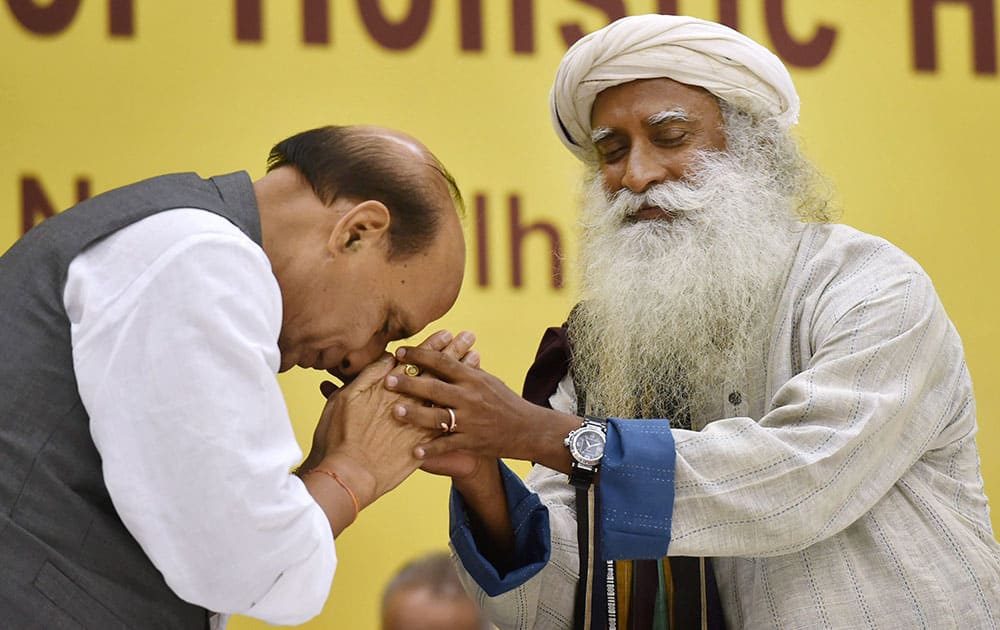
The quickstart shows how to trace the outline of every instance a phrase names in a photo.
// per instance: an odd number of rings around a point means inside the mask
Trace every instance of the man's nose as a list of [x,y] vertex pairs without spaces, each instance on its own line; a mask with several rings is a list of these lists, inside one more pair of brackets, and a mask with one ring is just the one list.
[[373,339],[368,345],[363,348],[347,353],[342,360],[337,370],[337,375],[344,380],[352,380],[361,371],[373,362],[382,357],[385,352],[386,346],[384,342],[380,339]]
[[669,169],[658,159],[651,147],[639,142],[632,147],[627,158],[621,184],[634,193],[641,193],[653,186],[667,180],[669,176]]

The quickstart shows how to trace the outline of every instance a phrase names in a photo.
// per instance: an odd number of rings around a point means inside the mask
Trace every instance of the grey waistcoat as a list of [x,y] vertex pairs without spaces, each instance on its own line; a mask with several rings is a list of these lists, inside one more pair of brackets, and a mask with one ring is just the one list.
[[191,207],[209,210],[229,220],[260,245],[260,219],[249,175],[241,172],[205,180],[192,173],[158,177],[99,195],[37,225],[0,257],[0,628],[32,629],[206,628],[208,612],[177,597],[123,525],[113,507],[102,476],[101,461],[89,432],[89,418],[80,399],[72,363],[70,325],[62,302],[67,270],[73,258],[90,244],[134,222],[166,209]]

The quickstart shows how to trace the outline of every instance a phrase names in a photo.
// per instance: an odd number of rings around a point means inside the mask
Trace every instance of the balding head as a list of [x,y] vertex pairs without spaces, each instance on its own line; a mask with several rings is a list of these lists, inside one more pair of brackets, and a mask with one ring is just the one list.
[[267,174],[253,184],[260,212],[264,248],[282,293],[282,329],[278,341],[282,371],[295,365],[326,370],[346,381],[381,355],[389,342],[411,336],[445,313],[456,301],[464,274],[465,245],[461,222],[456,211],[457,188],[440,163],[420,142],[401,132],[375,127],[329,127],[299,133],[277,144],[271,151]]
[[406,258],[426,250],[434,240],[443,222],[454,225],[455,210],[463,211],[461,194],[454,180],[438,159],[418,140],[400,131],[374,126],[326,126],[299,133],[276,144],[271,151],[268,160],[268,172],[284,166],[292,166],[304,176],[320,200],[329,205],[337,198],[379,201],[388,208],[392,218],[390,233],[390,259]]

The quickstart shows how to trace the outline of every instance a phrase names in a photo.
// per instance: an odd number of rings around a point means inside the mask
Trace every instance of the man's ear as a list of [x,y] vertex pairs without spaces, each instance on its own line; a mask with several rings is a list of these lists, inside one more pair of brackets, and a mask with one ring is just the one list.
[[380,245],[388,240],[391,218],[388,208],[382,203],[376,200],[366,200],[355,205],[348,209],[338,221],[331,233],[328,248],[331,254],[343,253],[357,250],[363,247]]

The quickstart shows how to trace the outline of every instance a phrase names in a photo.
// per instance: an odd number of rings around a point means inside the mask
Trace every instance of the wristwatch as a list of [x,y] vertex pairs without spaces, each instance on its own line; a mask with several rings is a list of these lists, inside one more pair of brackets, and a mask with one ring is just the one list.
[[584,417],[581,426],[572,430],[564,440],[564,444],[567,446],[574,461],[569,478],[569,483],[580,488],[588,488],[593,482],[594,475],[598,469],[605,452],[606,438],[606,419],[589,415]]

